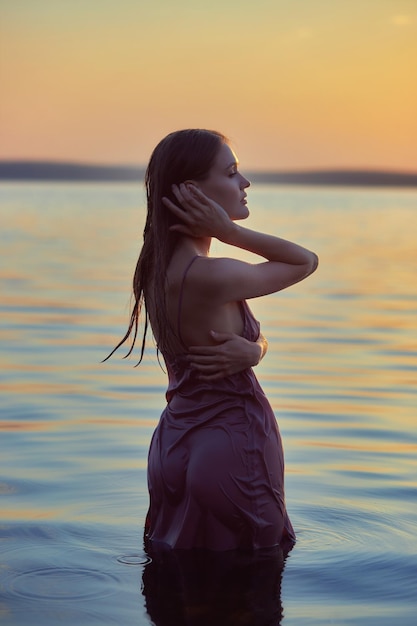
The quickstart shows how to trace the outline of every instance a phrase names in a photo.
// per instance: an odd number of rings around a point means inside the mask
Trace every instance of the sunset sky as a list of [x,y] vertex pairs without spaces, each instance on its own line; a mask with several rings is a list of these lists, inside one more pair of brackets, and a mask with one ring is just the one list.
[[271,169],[358,167],[417,171],[417,0],[141,0],[0,0],[0,159],[40,159],[122,164],[144,164],[156,142],[173,129],[188,127],[216,128],[230,137],[244,168]]

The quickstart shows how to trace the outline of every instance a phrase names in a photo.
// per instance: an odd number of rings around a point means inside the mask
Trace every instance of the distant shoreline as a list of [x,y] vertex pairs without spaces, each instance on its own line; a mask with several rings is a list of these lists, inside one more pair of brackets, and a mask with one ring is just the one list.
[[[102,182],[142,182],[145,174],[145,168],[140,166],[97,165],[68,162],[26,161],[0,161],[0,181]],[[396,187],[417,187],[417,173],[380,170],[342,169],[324,169],[320,170],[254,172],[246,171],[245,173],[252,182],[267,184],[320,185]]]

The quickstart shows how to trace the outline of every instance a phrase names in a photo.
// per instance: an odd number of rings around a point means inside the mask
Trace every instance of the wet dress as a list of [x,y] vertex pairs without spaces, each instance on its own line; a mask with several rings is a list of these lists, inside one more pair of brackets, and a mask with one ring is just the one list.
[[[281,439],[274,413],[251,368],[212,382],[200,381],[196,372],[190,368],[184,354],[170,355],[164,354],[170,383],[166,395],[167,403],[151,441],[148,462],[148,483],[150,503],[144,534],[151,547],[158,548],[204,548],[214,550],[254,549],[271,547],[296,539],[286,511],[284,493],[284,461]],[[258,340],[260,328],[244,300],[240,305],[244,325],[243,336],[251,342]],[[181,293],[186,275],[193,259],[184,274]]]

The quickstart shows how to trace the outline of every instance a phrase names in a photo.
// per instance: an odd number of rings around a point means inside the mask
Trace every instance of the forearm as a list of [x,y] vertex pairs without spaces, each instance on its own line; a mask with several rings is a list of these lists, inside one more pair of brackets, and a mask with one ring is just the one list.
[[202,380],[217,380],[252,367],[257,366],[266,353],[268,346],[267,341],[261,332],[257,341],[250,341],[240,336],[233,333],[221,333],[212,331],[211,335],[217,345],[201,346],[190,346],[187,359],[192,369],[196,370]]
[[224,243],[241,248],[265,258],[270,261],[286,263],[293,265],[310,265],[312,270],[316,269],[318,261],[317,257],[314,253],[299,245],[277,237],[251,230],[233,222],[233,226],[226,230],[221,239]]

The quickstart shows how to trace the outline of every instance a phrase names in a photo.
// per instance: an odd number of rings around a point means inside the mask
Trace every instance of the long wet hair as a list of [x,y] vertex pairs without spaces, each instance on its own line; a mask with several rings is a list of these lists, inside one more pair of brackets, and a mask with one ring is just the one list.
[[177,203],[172,191],[172,185],[181,183],[187,180],[201,181],[206,178],[222,145],[229,142],[220,132],[201,129],[187,129],[170,133],[157,145],[152,154],[145,175],[145,182],[147,202],[147,218],[143,233],[143,245],[136,266],[133,279],[133,287],[134,303],[127,331],[122,339],[107,358],[131,337],[131,345],[125,359],[132,353],[137,338],[140,318],[144,318],[139,364],[142,360],[145,348],[147,332],[149,325],[149,307],[151,302],[153,328],[157,341],[157,349],[162,352],[170,350],[175,332],[167,315],[166,300],[166,272],[173,253],[181,234],[170,230],[170,226],[178,222],[178,218],[162,203],[162,198],[166,197]]

